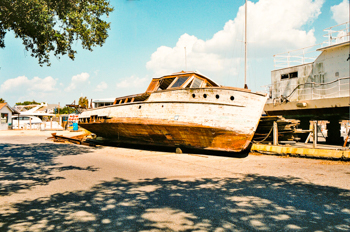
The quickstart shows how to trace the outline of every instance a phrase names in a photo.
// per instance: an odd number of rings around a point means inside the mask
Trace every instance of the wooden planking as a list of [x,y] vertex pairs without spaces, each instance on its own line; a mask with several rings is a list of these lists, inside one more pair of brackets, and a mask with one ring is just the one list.
[[233,131],[226,130],[204,126],[192,123],[183,123],[175,121],[170,122],[167,120],[150,120],[131,118],[113,118],[101,123],[80,123],[80,126],[94,133],[99,136],[127,143],[137,143],[172,146],[186,146],[195,148],[206,149],[232,151],[240,151],[246,149],[249,144],[252,135],[239,134]]
[[151,94],[147,100],[143,102],[130,103],[100,108],[83,112],[81,118],[90,115],[108,115],[111,120],[103,120],[98,123],[80,123],[81,126],[90,131],[103,137],[110,137],[122,139],[124,141],[134,143],[145,143],[174,146],[178,144],[197,148],[232,151],[240,151],[248,146],[250,142],[259,121],[264,104],[266,100],[266,96],[231,89],[209,88],[196,89],[184,89],[173,91],[161,91]]

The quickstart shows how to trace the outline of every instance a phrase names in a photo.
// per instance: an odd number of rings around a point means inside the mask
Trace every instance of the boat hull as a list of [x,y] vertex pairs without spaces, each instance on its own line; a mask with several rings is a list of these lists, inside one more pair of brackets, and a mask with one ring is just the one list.
[[[249,145],[253,136],[261,115],[262,110],[266,100],[266,96],[262,95],[239,91],[219,89],[198,89],[196,90],[180,90],[157,93],[153,93],[147,101],[115,105],[87,111],[82,113],[79,121],[79,125],[87,130],[92,132],[101,137],[114,140],[120,142],[138,144],[149,144],[167,146],[182,146],[200,149],[219,150],[225,151],[240,152],[246,149]],[[234,96],[234,100],[231,100],[231,96]]]
[[215,128],[193,123],[186,123],[170,122],[166,120],[149,120],[132,118],[114,118],[104,122],[92,123],[82,123],[79,125],[88,130],[93,132],[99,136],[116,141],[135,144],[149,144],[165,146],[180,146],[213,150],[234,151],[238,152],[246,148],[251,140],[252,134],[242,134],[232,131],[219,128]]

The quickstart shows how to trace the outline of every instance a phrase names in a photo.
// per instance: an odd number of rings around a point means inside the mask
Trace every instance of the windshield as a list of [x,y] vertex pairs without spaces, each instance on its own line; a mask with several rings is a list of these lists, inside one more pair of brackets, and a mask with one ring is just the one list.
[[189,77],[187,76],[185,77],[179,77],[177,80],[171,87],[172,88],[180,87]]

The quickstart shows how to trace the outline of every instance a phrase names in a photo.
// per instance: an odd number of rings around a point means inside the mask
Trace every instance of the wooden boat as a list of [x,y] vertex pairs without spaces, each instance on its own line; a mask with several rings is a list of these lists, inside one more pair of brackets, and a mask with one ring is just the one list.
[[149,85],[145,93],[116,98],[113,105],[90,109],[82,113],[79,117],[79,125],[101,137],[127,143],[161,145],[177,147],[188,147],[192,148],[238,152],[245,150],[250,143],[258,124],[267,98],[265,94],[252,92],[247,89],[221,86],[209,78],[196,72],[182,72],[176,73],[153,79]]

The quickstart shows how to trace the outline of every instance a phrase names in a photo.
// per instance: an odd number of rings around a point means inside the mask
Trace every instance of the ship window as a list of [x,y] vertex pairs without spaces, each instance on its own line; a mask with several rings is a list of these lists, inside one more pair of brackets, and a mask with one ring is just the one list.
[[184,77],[178,77],[177,81],[170,87],[173,88],[180,87],[188,78],[188,76]]
[[194,88],[199,88],[201,85],[203,81],[197,78],[195,78],[191,87]]
[[190,81],[185,88],[190,88],[192,83],[194,82],[192,81]]
[[161,80],[160,83],[158,90],[158,91],[160,90],[164,90],[168,88],[175,78],[175,77],[173,78],[166,78]]
[[293,72],[289,74],[290,76],[290,78],[294,78],[298,77],[298,72]]
[[281,79],[282,79],[297,78],[298,76],[298,72],[290,72],[292,73],[282,74],[281,75]]
[[288,79],[288,74],[282,74],[281,77],[281,79]]

